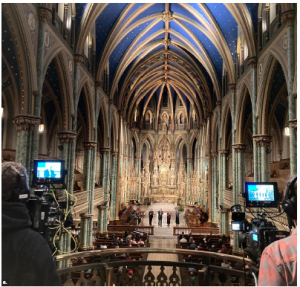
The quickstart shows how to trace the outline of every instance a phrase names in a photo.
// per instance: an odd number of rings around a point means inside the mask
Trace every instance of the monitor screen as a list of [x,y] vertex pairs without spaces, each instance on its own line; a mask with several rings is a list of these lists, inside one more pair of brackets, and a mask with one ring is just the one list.
[[249,207],[276,207],[278,206],[277,197],[278,190],[276,182],[251,182],[253,183],[247,182],[249,183],[245,183],[246,199],[246,206]]
[[258,241],[258,235],[256,234],[252,234],[252,237],[253,241]]
[[37,165],[37,178],[61,178],[61,177],[62,169],[61,171],[62,166],[61,162],[50,162],[44,161],[46,162],[38,162]]
[[233,223],[232,226],[232,230],[235,231],[239,231],[240,229],[240,224],[236,223]]
[[49,183],[64,183],[64,161],[62,160],[35,160],[34,163],[34,175],[33,182],[38,184]]
[[275,199],[274,193],[275,193],[274,189],[274,185],[266,185],[254,184],[252,185],[248,185],[248,197],[249,201],[274,201]]

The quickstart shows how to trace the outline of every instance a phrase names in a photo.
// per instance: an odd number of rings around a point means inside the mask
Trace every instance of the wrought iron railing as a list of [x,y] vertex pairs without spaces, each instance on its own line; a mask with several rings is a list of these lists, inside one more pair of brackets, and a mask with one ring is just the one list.
[[[61,269],[58,269],[58,274],[61,276],[62,284],[66,286],[160,286],[220,286],[224,285],[228,286],[232,285],[249,286],[257,285],[256,275],[258,270],[250,271],[251,264],[252,262],[247,258],[244,263],[249,266],[248,271],[225,268],[211,264],[211,260],[220,260],[224,259],[243,264],[243,258],[224,254],[201,251],[174,249],[169,249],[135,248],[127,249],[116,249],[104,251],[98,251],[81,252],[58,256],[56,261],[78,258],[89,257],[93,262]],[[202,263],[170,261],[145,261],[145,255],[149,253],[159,253],[198,256],[204,259]],[[143,260],[131,261],[125,261],[110,259],[110,255],[121,255],[121,253],[133,255],[136,254],[143,254]]]

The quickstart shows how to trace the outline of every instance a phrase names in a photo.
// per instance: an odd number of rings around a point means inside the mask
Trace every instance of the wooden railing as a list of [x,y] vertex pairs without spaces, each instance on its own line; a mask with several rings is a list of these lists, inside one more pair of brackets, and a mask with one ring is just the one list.
[[211,227],[173,227],[173,234],[174,236],[182,234],[182,232],[187,235],[187,234],[198,235],[219,235],[219,228]]
[[139,226],[121,225],[108,225],[107,227],[108,231],[117,231],[117,232],[126,230],[131,232],[136,231],[140,231],[148,234],[149,235],[153,235],[154,233],[154,227],[152,226]]
[[[57,256],[55,261],[71,260],[75,261],[82,258],[86,258],[90,263],[82,263],[75,266],[59,269],[57,270],[64,286],[219,286],[231,284],[231,277],[237,277],[240,286],[257,285],[257,277],[258,271],[249,259],[241,257],[218,253],[205,251],[178,249],[131,248],[123,248],[121,249],[99,250],[93,250],[85,252],[80,252]],[[124,253],[133,256],[138,254],[145,258],[149,253],[170,254],[175,254],[179,256],[189,256],[193,258],[200,258],[202,263],[197,263],[173,261],[166,261],[124,260],[120,259],[112,260],[106,260],[113,255],[117,258]],[[221,262],[225,259],[233,263],[246,264],[254,270],[255,274],[241,270],[223,268],[215,265],[211,265],[211,259],[215,262]],[[151,266],[159,266],[160,271],[156,271]],[[172,267],[171,273],[165,270]],[[128,274],[128,270],[132,270],[132,275]],[[195,271],[190,271],[192,267]]]

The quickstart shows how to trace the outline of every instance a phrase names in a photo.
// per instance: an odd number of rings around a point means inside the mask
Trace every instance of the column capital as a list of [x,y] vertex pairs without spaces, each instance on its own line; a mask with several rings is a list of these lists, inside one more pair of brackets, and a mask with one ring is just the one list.
[[251,68],[256,68],[258,59],[257,57],[251,57],[249,58],[248,59],[248,65],[251,65],[253,67]]
[[109,105],[112,105],[113,103],[113,99],[110,98],[109,101]]
[[220,107],[222,106],[222,101],[217,101],[216,104],[219,108]]
[[101,155],[102,154],[108,154],[110,150],[110,148],[100,148]]
[[246,147],[248,145],[241,143],[235,143],[237,144],[232,144],[232,148],[238,153],[245,153]]
[[252,136],[252,137],[257,144],[257,146],[262,147],[269,147],[272,140],[272,136],[266,135],[256,135]]
[[91,141],[89,142],[83,142],[84,150],[93,150],[96,146],[97,148],[97,142]]
[[102,83],[99,81],[95,81],[95,88],[98,89],[101,87],[102,87]]
[[282,13],[281,17],[281,21],[284,25],[285,23],[287,27],[295,25],[294,24],[295,11],[293,10],[289,10]]
[[84,60],[84,59],[83,55],[79,54],[74,54],[74,57],[75,65],[80,65]]
[[97,209],[100,210],[105,210],[107,207],[108,206],[102,205],[97,205]]
[[93,217],[93,216],[94,215],[90,214],[81,213],[79,214],[81,219],[86,220]]
[[57,132],[57,136],[59,140],[59,141],[61,144],[68,143],[72,143],[75,138],[76,138],[77,135],[78,134],[70,131],[63,131],[58,133]]
[[233,83],[229,84],[229,86],[230,90],[235,91],[236,87],[236,84],[234,83]]
[[52,11],[49,9],[45,7],[40,6],[38,9],[38,12],[39,18],[41,21],[42,22],[46,22],[48,20],[52,19]]
[[290,120],[288,121],[290,128],[295,129],[297,132],[297,119],[292,119],[294,120]]
[[112,157],[116,157],[118,154],[118,152],[116,151],[114,151],[110,154],[112,154]]
[[217,158],[218,154],[217,152],[212,152],[211,154],[213,158]]
[[229,154],[229,150],[225,149],[220,149],[222,150],[218,150],[219,154],[222,156],[227,156],[225,155]]
[[12,119],[14,119],[13,122],[16,126],[16,130],[19,131],[31,131],[33,130],[35,126],[39,125],[41,120],[41,117],[39,117],[31,115],[17,115],[17,116]]

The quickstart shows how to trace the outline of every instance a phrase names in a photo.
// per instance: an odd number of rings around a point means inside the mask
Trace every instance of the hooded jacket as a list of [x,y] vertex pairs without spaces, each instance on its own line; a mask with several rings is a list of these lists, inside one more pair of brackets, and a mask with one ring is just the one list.
[[23,203],[2,202],[2,283],[6,282],[8,285],[39,286],[37,285],[43,286],[47,285],[54,286],[59,286],[61,283],[49,248],[46,242],[41,235],[30,228],[31,222],[27,208]]

